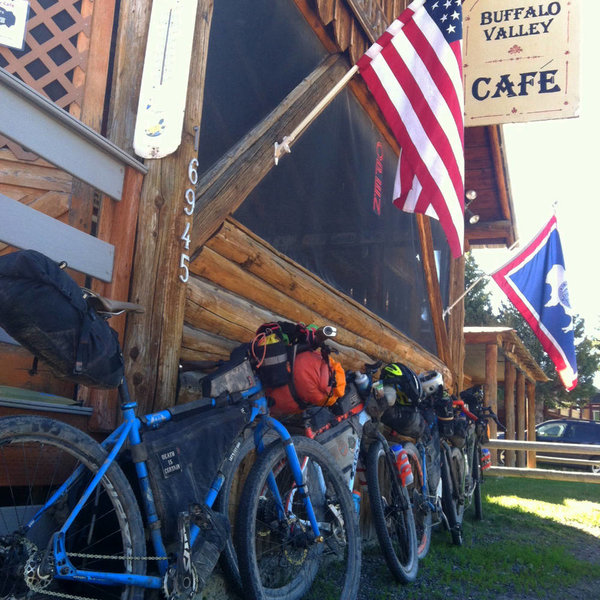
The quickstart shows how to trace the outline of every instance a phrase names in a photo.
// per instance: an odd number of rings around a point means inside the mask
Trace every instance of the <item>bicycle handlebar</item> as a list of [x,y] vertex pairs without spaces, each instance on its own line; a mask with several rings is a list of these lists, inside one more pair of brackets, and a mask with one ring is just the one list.
[[470,411],[465,406],[464,400],[457,400],[453,399],[453,406],[460,409],[468,418],[475,422],[483,420],[486,418],[491,418],[501,430],[505,431],[506,427],[502,425],[497,416],[493,411],[490,406],[485,406],[481,407],[480,412],[482,413],[480,417]]

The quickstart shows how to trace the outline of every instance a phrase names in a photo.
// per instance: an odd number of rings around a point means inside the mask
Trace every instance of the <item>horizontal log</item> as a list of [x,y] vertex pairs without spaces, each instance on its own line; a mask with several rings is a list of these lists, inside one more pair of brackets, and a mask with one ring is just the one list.
[[[188,360],[216,360],[228,357],[231,349],[240,343],[249,342],[253,339],[256,330],[262,323],[286,318],[264,310],[229,292],[198,278],[189,279],[183,340],[181,358]],[[338,340],[329,344],[335,349],[334,357],[347,369],[359,370],[367,363],[373,362],[373,357],[355,348],[346,346]]]
[[465,234],[470,240],[494,237],[499,237],[504,238],[512,233],[512,223],[508,220],[497,220],[499,221],[481,222],[474,224],[467,224],[465,230]]
[[180,358],[186,360],[227,360],[231,352],[239,343],[238,341],[229,340],[221,336],[217,336],[205,331],[184,325],[183,329],[182,344]]
[[359,347],[368,355],[390,362],[395,360],[405,362],[417,371],[433,369],[442,371],[449,386],[452,384],[450,371],[439,359],[422,348],[419,345],[353,300],[345,296],[315,276],[280,253],[233,220],[226,220],[218,233],[209,240],[207,246],[219,254],[237,264],[283,294],[296,298],[311,310],[321,314],[326,322],[336,323],[342,328],[371,344],[374,351],[365,346]]
[[[339,322],[327,318],[318,312],[312,311],[294,297],[288,296],[241,267],[212,250],[209,246],[205,246],[200,254],[189,267],[191,272],[210,281],[216,285],[250,301],[255,305],[261,307],[274,314],[285,315],[284,319],[308,324],[314,323],[320,326],[326,324],[333,325],[338,328],[336,339],[340,344],[349,348],[356,348],[368,363],[381,357],[381,347],[377,344],[342,327]],[[326,290],[320,290],[321,294],[319,305],[324,306],[331,301],[331,297]],[[386,360],[391,360],[391,356],[387,356]]]

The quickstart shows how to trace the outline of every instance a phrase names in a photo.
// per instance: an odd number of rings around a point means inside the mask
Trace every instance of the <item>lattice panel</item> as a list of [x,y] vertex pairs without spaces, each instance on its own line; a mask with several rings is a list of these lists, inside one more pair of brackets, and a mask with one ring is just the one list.
[[20,51],[0,45],[0,66],[55,102],[59,106],[79,117],[84,87],[93,6],[101,3],[90,0],[30,0],[30,5],[24,49]]

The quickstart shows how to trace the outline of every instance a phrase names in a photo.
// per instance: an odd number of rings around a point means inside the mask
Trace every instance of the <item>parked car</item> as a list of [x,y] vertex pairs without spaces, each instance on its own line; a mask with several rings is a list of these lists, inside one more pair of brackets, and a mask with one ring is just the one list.
[[[554,419],[536,425],[536,442],[547,442],[600,445],[600,422],[574,419]],[[540,451],[537,454],[537,463],[542,464],[560,464],[552,462],[551,457],[574,458],[588,460],[599,460],[598,464],[589,466],[593,473],[600,473],[600,455],[591,456],[587,454],[569,454],[556,452]],[[505,450],[499,450],[499,464],[504,465]],[[505,432],[498,432],[498,439],[505,439]],[[527,439],[527,431],[524,438]],[[576,468],[573,464],[570,468]],[[565,463],[560,463],[562,467]]]
[[[536,441],[543,442],[551,442],[594,445],[600,445],[600,422],[586,420],[568,419],[556,419],[541,423],[536,426]],[[600,455],[578,454],[570,454],[547,452],[538,452],[538,462],[541,463],[553,464],[551,460],[540,459],[540,456],[557,457],[565,457],[589,460],[596,460],[600,461]],[[600,463],[590,466],[593,473],[600,473]]]

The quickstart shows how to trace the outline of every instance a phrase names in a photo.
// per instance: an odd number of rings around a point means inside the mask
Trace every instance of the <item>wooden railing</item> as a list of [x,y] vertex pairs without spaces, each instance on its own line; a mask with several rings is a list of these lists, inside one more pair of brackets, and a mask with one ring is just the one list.
[[[535,453],[546,452],[595,456],[600,457],[600,449],[600,445],[572,444],[493,439],[484,445],[491,450],[524,450]],[[582,471],[564,471],[548,469],[493,466],[486,470],[486,475],[497,476],[507,476],[567,481],[573,481],[591,483],[600,483],[600,474]],[[543,459],[559,464],[571,464],[581,466],[590,466],[600,463],[599,457],[599,461],[569,458],[547,457],[544,454]],[[538,456],[542,460],[542,455]]]

